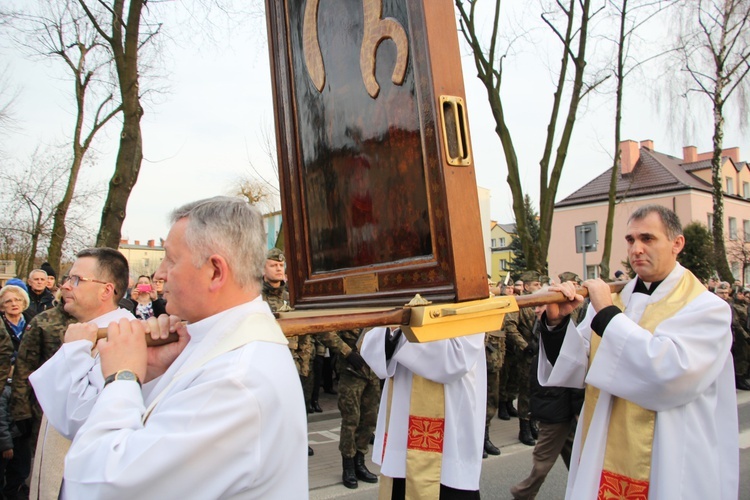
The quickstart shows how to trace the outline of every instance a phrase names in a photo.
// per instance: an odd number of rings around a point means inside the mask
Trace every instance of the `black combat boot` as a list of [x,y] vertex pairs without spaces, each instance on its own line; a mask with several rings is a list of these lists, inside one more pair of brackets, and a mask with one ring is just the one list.
[[365,482],[370,483],[377,483],[378,479],[376,475],[370,472],[367,468],[365,464],[365,458],[363,453],[356,451],[354,459],[354,467],[356,478]]
[[744,391],[750,390],[750,384],[745,380],[739,376],[736,376],[736,389],[741,390],[746,390]]
[[533,439],[537,440],[538,438],[538,433],[539,429],[538,425],[538,421],[534,419],[530,419],[530,432]]
[[317,413],[322,413],[323,411],[319,404],[319,401],[316,400],[311,402],[311,408]]
[[510,416],[507,409],[507,405],[506,401],[499,401],[497,415],[499,419],[504,420],[510,420]]
[[344,486],[350,489],[355,489],[358,487],[358,483],[355,471],[355,463],[353,457],[348,457],[342,456],[343,464],[343,468],[342,479]]
[[308,448],[308,456],[314,456],[314,451],[309,445]]
[[486,454],[495,455],[501,455],[501,450],[492,443],[489,436],[489,426],[486,426],[485,431],[484,446],[484,450]]
[[518,438],[520,442],[528,446],[535,446],[536,442],[533,438],[531,434],[530,428],[530,424],[528,420],[519,419],[519,427],[520,429]]
[[511,400],[506,402],[506,408],[507,412],[510,417],[518,417],[518,413],[516,409],[513,405],[513,401]]

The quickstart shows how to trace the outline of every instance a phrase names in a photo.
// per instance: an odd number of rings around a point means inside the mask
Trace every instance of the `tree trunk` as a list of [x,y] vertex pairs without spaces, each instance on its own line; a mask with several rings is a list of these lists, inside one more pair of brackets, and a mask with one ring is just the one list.
[[616,74],[616,109],[614,147],[615,151],[608,195],[608,209],[603,248],[600,266],[600,278],[606,281],[610,280],[610,265],[614,219],[616,207],[616,199],[618,176],[618,168],[621,156],[619,146],[621,138],[622,105],[624,81],[624,50],[628,0],[622,0],[622,8],[620,12],[620,28],[618,42],[618,54]]
[[727,260],[724,233],[723,175],[722,170],[723,129],[724,121],[723,112],[722,87],[721,83],[717,83],[714,95],[714,122],[712,168],[713,206],[713,227],[712,231],[714,244],[714,258],[717,271],[721,280],[732,283],[734,279]]
[[[123,45],[121,18],[113,15],[111,44],[113,49],[120,87],[123,116],[123,125],[114,174],[110,180],[108,193],[104,206],[96,245],[117,248],[120,240],[121,230],[126,214],[127,202],[138,177],[143,155],[140,122],[143,112],[139,99],[138,70],[138,54],[141,10],[143,6],[143,0],[132,0],[129,5],[127,22],[125,26],[125,36]],[[116,12],[122,12],[122,0],[117,0]]]

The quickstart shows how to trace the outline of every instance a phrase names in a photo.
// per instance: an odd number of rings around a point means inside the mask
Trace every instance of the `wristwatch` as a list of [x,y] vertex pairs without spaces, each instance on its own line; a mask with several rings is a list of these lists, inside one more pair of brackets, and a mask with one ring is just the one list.
[[113,374],[112,374],[105,378],[105,386],[112,382],[116,380],[126,380],[133,381],[137,382],[140,387],[141,383],[138,377],[133,371],[129,370],[120,370]]

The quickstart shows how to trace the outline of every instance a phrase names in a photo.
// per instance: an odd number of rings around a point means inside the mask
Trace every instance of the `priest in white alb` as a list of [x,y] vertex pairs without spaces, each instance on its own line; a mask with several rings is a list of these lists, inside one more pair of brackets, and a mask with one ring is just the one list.
[[486,408],[486,363],[484,351],[484,333],[425,343],[409,343],[398,329],[375,328],[366,334],[361,349],[362,356],[378,377],[386,380],[381,399],[373,449],[373,462],[381,466],[380,499],[427,498],[478,499],[482,457]]
[[738,495],[739,466],[738,421],[731,348],[730,313],[728,305],[706,289],[693,275],[676,261],[685,241],[679,220],[674,212],[659,205],[647,205],[631,213],[626,236],[630,266],[637,275],[619,294],[611,294],[608,285],[599,279],[583,282],[591,301],[585,320],[576,328],[567,315],[584,300],[570,283],[556,286],[570,301],[560,305],[549,305],[542,323],[538,376],[543,385],[586,388],[585,404],[577,428],[566,493],[568,499],[583,500],[599,498],[668,499],[736,499]]
[[[266,303],[260,298],[260,281],[266,253],[266,238],[260,211],[239,199],[218,197],[187,204],[174,212],[171,229],[165,243],[165,257],[155,275],[164,280],[169,312],[187,321],[187,326],[163,315],[144,322],[123,320],[108,326],[108,338],[97,341],[99,355],[86,370],[79,370],[56,355],[49,362],[59,365],[61,376],[69,380],[55,396],[40,402],[45,410],[60,416],[60,427],[70,428],[75,437],[66,457],[61,498],[76,499],[138,498],[217,499],[307,499],[307,426],[299,379],[284,336]],[[68,347],[84,357],[92,349],[96,335],[96,327]],[[146,331],[154,338],[166,337],[170,329],[177,332],[179,341],[156,347],[146,347]],[[79,429],[74,416],[88,414]],[[99,369],[101,385],[89,374]],[[80,397],[85,391],[91,398]]]

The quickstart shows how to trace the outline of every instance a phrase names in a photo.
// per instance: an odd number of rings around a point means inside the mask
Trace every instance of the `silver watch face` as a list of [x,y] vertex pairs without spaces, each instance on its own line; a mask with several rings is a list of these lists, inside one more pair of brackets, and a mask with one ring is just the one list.
[[123,380],[136,381],[138,380],[136,374],[131,371],[124,370],[119,372],[115,375],[115,380]]

